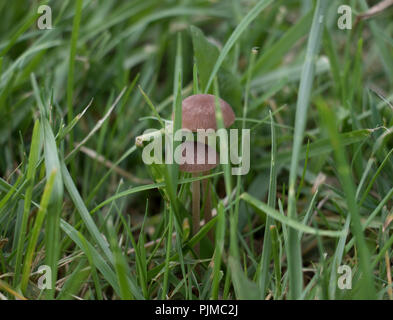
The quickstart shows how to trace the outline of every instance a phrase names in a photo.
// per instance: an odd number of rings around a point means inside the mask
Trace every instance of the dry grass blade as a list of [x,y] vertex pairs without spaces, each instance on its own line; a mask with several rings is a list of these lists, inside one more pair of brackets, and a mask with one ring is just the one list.
[[[116,165],[112,162],[108,160],[103,156],[99,154],[95,151],[91,149],[81,145],[80,150],[82,152],[91,158],[102,164],[108,168],[113,168],[113,170],[121,176],[135,183],[142,184],[148,184],[152,183],[152,180],[139,178],[133,175]],[[76,147],[79,144],[75,143]]]
[[393,5],[393,0],[384,0],[375,5],[365,12],[359,15],[358,15],[357,19],[358,21],[362,20],[366,20],[371,18],[381,13],[386,10],[391,6]]
[[1,280],[0,281],[0,289],[2,289],[13,295],[16,298],[20,300],[28,300],[25,297],[14,290],[10,287],[9,288],[8,284]]

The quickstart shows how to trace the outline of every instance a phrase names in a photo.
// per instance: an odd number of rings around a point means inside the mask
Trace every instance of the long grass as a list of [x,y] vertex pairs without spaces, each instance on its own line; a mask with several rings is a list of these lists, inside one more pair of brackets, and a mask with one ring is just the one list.
[[[318,55],[327,7],[327,1],[318,1],[315,10],[307,47],[305,59],[300,80],[299,90],[296,108],[296,114],[293,139],[292,154],[288,187],[288,218],[297,219],[296,206],[296,189],[297,171],[300,155],[300,151],[304,134],[309,106],[311,93],[314,77],[316,60],[316,56]],[[295,229],[291,228],[288,231],[288,264],[290,297],[293,299],[298,299],[302,291],[303,284],[302,263],[301,249],[298,235]]]
[[[0,299],[82,299],[86,300],[199,299],[391,299],[393,164],[393,103],[392,80],[393,26],[391,9],[367,20],[355,23],[357,14],[368,9],[366,1],[349,1],[354,13],[352,29],[342,30],[337,27],[337,1],[204,0],[62,1],[49,0],[30,4],[28,11],[15,1],[1,2],[0,43]],[[143,150],[153,136],[170,139],[173,147],[164,157],[173,155],[180,142],[168,133],[181,127],[182,99],[196,93],[209,93],[228,101],[237,116],[232,129],[251,129],[250,171],[244,176],[233,176],[234,163],[222,164],[212,171],[194,178],[180,171],[177,164],[145,164],[142,160]],[[210,179],[213,218],[207,222],[203,216],[205,201],[202,193],[200,229],[192,234],[191,183]],[[48,4],[52,10],[53,29],[39,30],[36,24],[38,4]],[[338,268],[345,265],[351,269],[352,289],[342,289]],[[39,287],[42,265],[51,268],[51,290]],[[216,108],[217,128],[224,128],[221,108]],[[230,144],[224,141],[217,152],[230,155]],[[239,134],[239,153],[245,142]],[[155,133],[145,134],[146,129],[156,129]]]

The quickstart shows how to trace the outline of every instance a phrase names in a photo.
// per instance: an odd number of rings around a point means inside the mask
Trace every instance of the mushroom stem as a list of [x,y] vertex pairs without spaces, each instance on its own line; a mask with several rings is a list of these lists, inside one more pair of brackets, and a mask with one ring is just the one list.
[[[200,226],[200,182],[199,180],[197,181],[193,181],[192,184],[192,215],[193,235],[194,235],[198,233]],[[199,256],[199,242],[195,247],[195,251]],[[200,175],[197,173],[193,173],[193,177],[197,177]]]
[[[204,207],[204,215],[205,223],[208,223],[212,218],[212,208],[211,195],[210,182],[209,178],[202,180],[203,188],[203,192],[205,204]],[[213,229],[208,232],[208,236],[211,241],[213,241],[214,237]],[[205,173],[208,174],[209,172]]]

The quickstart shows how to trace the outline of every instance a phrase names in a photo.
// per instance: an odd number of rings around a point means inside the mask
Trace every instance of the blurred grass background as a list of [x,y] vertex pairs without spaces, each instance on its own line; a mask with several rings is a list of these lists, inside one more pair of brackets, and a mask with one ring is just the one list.
[[[393,238],[391,230],[393,185],[392,133],[393,119],[393,28],[391,8],[365,21],[355,19],[378,1],[244,0],[212,1],[203,0],[61,1],[41,1],[16,0],[0,2],[0,143],[0,290],[2,299],[157,299],[349,299],[364,298],[393,299],[390,267]],[[190,178],[178,174],[177,167],[147,166],[142,162],[141,150],[135,146],[135,138],[150,128],[162,129],[158,116],[171,122],[171,112],[179,110],[179,101],[195,92],[217,93],[231,104],[237,117],[234,128],[251,128],[251,168],[248,174],[238,178],[230,175],[225,165],[212,173],[213,203],[217,216],[194,237],[189,236]],[[348,4],[353,9],[353,27],[349,31],[337,28],[338,6]],[[337,288],[337,267],[343,264],[352,267],[353,282],[351,291]],[[41,3],[51,6],[53,29],[39,31],[37,8]],[[55,286],[41,291],[37,284],[40,265],[50,265]],[[210,243],[205,236],[212,227],[216,230],[215,243]],[[199,241],[202,255],[197,257],[191,248]]]

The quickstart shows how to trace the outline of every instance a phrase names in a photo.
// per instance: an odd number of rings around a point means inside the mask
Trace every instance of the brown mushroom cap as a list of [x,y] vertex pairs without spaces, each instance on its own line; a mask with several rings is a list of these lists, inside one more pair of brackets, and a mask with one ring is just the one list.
[[[219,163],[219,156],[215,150],[207,145],[199,142],[186,141],[179,146],[183,148],[182,155],[185,159],[185,163],[179,165],[179,169],[183,172],[196,173],[203,172],[211,170],[216,167]],[[213,163],[209,163],[209,153],[211,159]],[[193,150],[193,152],[186,153],[189,150]],[[204,163],[197,163],[198,160]]]
[[[199,129],[212,129],[217,130],[217,127],[215,115],[215,96],[208,94],[198,94],[190,96],[183,100],[182,105],[182,127],[190,130],[195,132]],[[235,115],[231,107],[228,103],[221,99],[219,101],[223,117],[223,121],[226,128],[232,125],[235,120]]]

